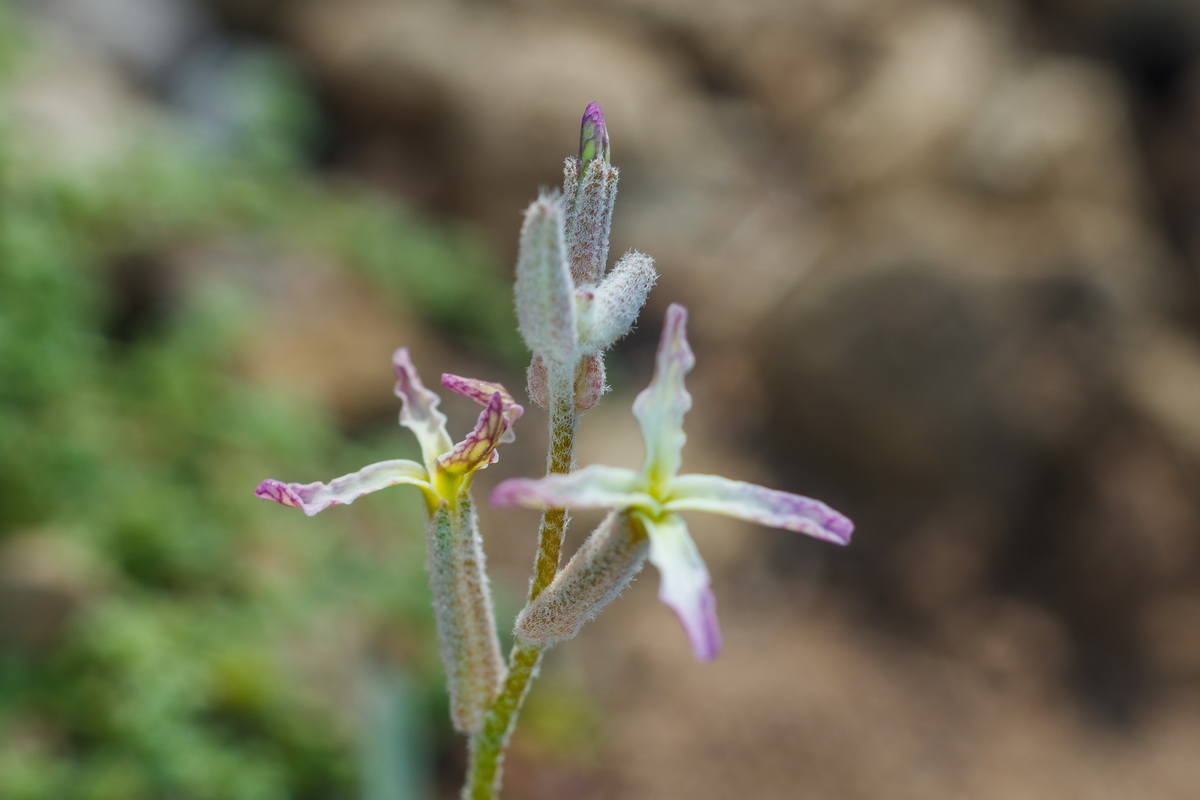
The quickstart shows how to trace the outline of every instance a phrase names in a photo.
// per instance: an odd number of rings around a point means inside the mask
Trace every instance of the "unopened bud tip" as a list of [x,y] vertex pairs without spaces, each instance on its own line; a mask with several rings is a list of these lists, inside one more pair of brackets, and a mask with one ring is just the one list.
[[610,163],[610,143],[603,113],[599,104],[592,102],[586,107],[581,124],[580,149],[580,160],[584,166],[591,161],[597,159],[601,160],[605,163]]

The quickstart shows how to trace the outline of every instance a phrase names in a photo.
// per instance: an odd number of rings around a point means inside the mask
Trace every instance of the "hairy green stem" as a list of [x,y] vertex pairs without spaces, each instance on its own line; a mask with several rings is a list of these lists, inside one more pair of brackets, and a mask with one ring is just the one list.
[[[503,756],[523,702],[533,679],[537,675],[544,647],[517,643],[510,654],[506,678],[500,693],[487,711],[482,729],[470,737],[468,771],[462,794],[463,800],[495,800],[499,789]],[[548,369],[550,404],[547,467],[549,473],[568,474],[574,465],[574,445],[578,414],[575,406],[574,369],[555,366]],[[563,540],[569,517],[565,509],[549,508],[544,511],[539,530],[539,543],[529,597],[532,602],[551,582],[557,573]]]
[[[574,444],[578,415],[575,407],[574,386],[574,368],[567,370],[556,366],[549,369],[550,406],[547,472],[562,474],[569,473],[574,465]],[[551,508],[544,511],[539,531],[539,541],[534,574],[530,587],[529,600],[534,600],[556,576],[560,559],[563,539],[568,522],[567,510],[559,508]]]
[[469,745],[469,766],[462,794],[463,800],[494,800],[499,788],[503,755],[521,706],[540,665],[542,647],[517,644],[511,651],[508,666],[508,674],[500,694],[489,709],[482,730],[471,737]]

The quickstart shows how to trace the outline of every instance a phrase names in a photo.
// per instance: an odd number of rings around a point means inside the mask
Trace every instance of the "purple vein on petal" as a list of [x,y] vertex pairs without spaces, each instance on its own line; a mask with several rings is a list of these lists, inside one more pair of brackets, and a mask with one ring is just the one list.
[[504,415],[504,402],[500,392],[495,392],[477,420],[475,428],[460,442],[438,459],[439,465],[448,472],[461,474],[485,467],[497,460],[498,455],[495,451],[507,427],[506,419]]
[[501,384],[482,380],[444,373],[441,379],[443,386],[459,395],[469,398],[486,407],[490,404],[494,395],[500,394],[505,429],[498,441],[508,443],[515,439],[514,427],[516,422],[523,414],[524,408],[515,402],[512,396]]
[[848,545],[854,530],[854,524],[846,517],[819,500],[713,475],[679,475],[670,483],[671,496],[665,505],[675,511],[689,510],[704,511],[738,518],[764,525],[798,532],[837,544]]

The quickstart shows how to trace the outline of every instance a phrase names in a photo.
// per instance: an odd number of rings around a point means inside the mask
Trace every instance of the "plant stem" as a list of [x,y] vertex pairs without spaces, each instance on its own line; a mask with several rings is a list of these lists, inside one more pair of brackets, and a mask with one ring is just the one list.
[[[517,643],[511,651],[507,667],[507,675],[500,693],[487,711],[482,729],[470,737],[468,770],[462,794],[463,800],[495,800],[499,789],[503,756],[526,694],[539,669],[543,647]],[[549,473],[567,474],[574,465],[574,445],[578,416],[575,406],[574,387],[574,368],[551,367],[548,376],[550,403],[547,469]],[[548,586],[557,573],[565,530],[569,519],[566,509],[548,508],[543,513],[539,531],[539,542],[529,596],[531,601]]]
[[[565,371],[560,367],[551,367],[549,376],[550,394],[549,438],[547,458],[547,471],[551,474],[564,474],[570,472],[574,464],[574,445],[578,416],[575,406],[574,389],[574,368]],[[562,543],[568,521],[567,510],[559,508],[549,508],[544,511],[539,531],[539,541],[534,574],[530,587],[529,600],[535,599],[555,577],[559,566]]]
[[499,788],[503,755],[522,703],[539,668],[542,652],[541,647],[517,644],[511,651],[508,666],[508,674],[501,692],[488,711],[483,729],[471,737],[469,747],[469,765],[462,800],[494,800]]

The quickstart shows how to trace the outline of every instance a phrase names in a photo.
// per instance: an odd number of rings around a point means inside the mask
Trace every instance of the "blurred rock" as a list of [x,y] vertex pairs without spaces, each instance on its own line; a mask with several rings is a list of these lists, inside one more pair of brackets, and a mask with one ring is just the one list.
[[144,85],[153,86],[206,31],[207,27],[198,6],[190,0],[172,0],[165,2],[154,0],[40,0],[32,6],[38,17],[71,39],[74,45],[109,56],[128,69]]
[[[517,16],[502,8],[467,3],[355,1],[351,3],[318,1],[298,4],[280,25],[320,79],[335,109],[363,139],[361,168],[439,207],[473,215],[503,214],[504,229],[514,228],[512,212],[532,198],[538,183],[559,184],[562,158],[575,151],[577,117],[562,113],[598,98],[623,123],[614,147],[630,154],[640,141],[661,152],[676,147],[675,130],[704,130],[701,107],[682,85],[672,58],[640,41],[635,30],[614,19],[607,23],[564,11],[536,16]],[[616,93],[613,85],[635,89]]]
[[32,67],[17,76],[6,96],[6,125],[14,125],[14,138],[20,141],[37,141],[41,148],[29,156],[32,162],[21,167],[68,174],[87,174],[104,166],[128,152],[130,140],[154,126],[162,125],[162,120],[122,78],[119,72],[102,57],[85,49],[73,49],[61,42],[48,46],[43,42]]
[[1200,396],[1200,343],[1180,331],[1154,326],[1132,332],[1128,346],[1123,351],[1120,366],[1124,373],[1122,383],[1130,399],[1164,439],[1184,460],[1195,468],[1200,464],[1200,416],[1197,412],[1197,400]]
[[346,269],[297,254],[270,253],[229,243],[224,247],[210,247],[181,255],[176,264],[195,287],[222,275],[237,276],[237,283],[254,295],[260,323],[238,359],[246,376],[285,389],[332,408],[347,429],[394,414],[397,408],[393,391],[394,377],[390,367],[392,354],[399,345],[412,347],[423,364],[445,363],[444,351],[409,314],[399,313],[370,289],[349,277]]
[[1153,229],[1136,161],[1127,107],[1117,85],[1083,62],[1036,55],[1019,46],[1011,19],[985,10],[942,3],[918,3],[863,28],[865,47],[877,55],[870,68],[812,127],[812,174],[819,192],[803,224],[823,233],[819,249],[800,256],[793,291],[759,326],[766,421],[789,482],[838,495],[860,525],[854,548],[837,562],[858,564],[861,595],[894,624],[935,637],[972,599],[1000,591],[1035,600],[1066,627],[1076,682],[1093,700],[1124,719],[1152,680],[1141,614],[1166,586],[1185,583],[1200,546],[1200,506],[1193,490],[1195,466],[1174,459],[1194,438],[1185,408],[1200,408],[1200,392],[1190,377],[1199,363],[1183,331],[1148,336],[1185,286],[1178,280],[1165,244]]

